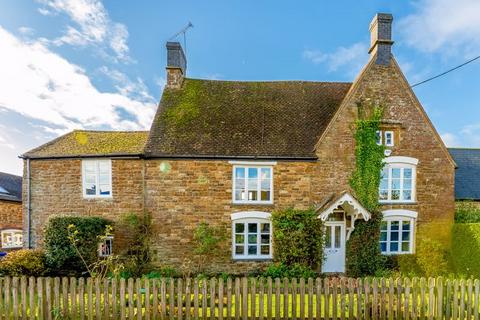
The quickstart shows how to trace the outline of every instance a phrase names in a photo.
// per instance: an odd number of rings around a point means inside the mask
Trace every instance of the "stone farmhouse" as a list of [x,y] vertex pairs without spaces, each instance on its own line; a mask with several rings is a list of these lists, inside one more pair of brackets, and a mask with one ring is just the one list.
[[[423,237],[435,239],[448,246],[454,213],[454,191],[455,163],[411,88],[392,53],[392,15],[377,13],[370,25],[371,38],[370,59],[352,83],[294,81],[260,82],[192,79],[187,77],[187,60],[179,43],[167,42],[167,83],[149,132],[132,132],[73,131],[24,154],[24,205],[25,247],[42,247],[43,229],[51,215],[97,215],[118,221],[124,213],[149,214],[152,219],[151,247],[154,263],[178,267],[193,254],[193,230],[202,222],[224,227],[228,233],[223,256],[208,261],[210,270],[244,273],[272,262],[272,228],[270,220],[272,211],[291,207],[301,209],[316,206],[326,228],[326,257],[322,267],[322,272],[345,272],[345,246],[359,219],[370,219],[370,214],[355,198],[348,183],[355,165],[353,126],[358,116],[358,102],[368,100],[383,104],[385,111],[377,141],[388,148],[379,193],[384,220],[381,230],[380,249],[386,255],[414,253],[417,241]],[[117,225],[111,245],[114,253],[122,252],[133,235]]]

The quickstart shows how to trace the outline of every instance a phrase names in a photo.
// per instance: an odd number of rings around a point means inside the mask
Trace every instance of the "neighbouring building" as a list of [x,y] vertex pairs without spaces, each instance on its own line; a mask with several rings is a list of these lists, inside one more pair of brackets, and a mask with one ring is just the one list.
[[[269,263],[273,257],[270,216],[272,211],[291,207],[301,209],[316,205],[320,219],[325,221],[327,240],[323,272],[345,272],[345,246],[359,219],[370,219],[370,214],[354,197],[348,183],[355,165],[353,126],[358,116],[358,102],[365,101],[382,104],[385,110],[377,142],[386,145],[387,153],[379,193],[384,218],[379,246],[385,255],[414,253],[417,241],[423,237],[433,238],[448,247],[454,212],[454,187],[455,163],[409,85],[391,51],[393,43],[391,35],[393,17],[389,14],[377,14],[371,24],[370,59],[352,83],[295,81],[250,82],[193,79],[186,77],[187,61],[180,43],[167,43],[167,82],[150,132],[120,132],[74,131],[24,154],[25,164],[24,211],[27,246],[42,247],[44,226],[51,215],[101,215],[119,222],[123,213],[151,214],[153,232],[151,247],[155,263],[179,266],[193,255],[193,230],[202,222],[225,227],[228,233],[223,256],[208,261],[211,271],[247,272]],[[116,226],[112,243],[114,252],[122,252],[132,235],[127,228]]]
[[470,201],[480,207],[480,149],[466,148],[449,148],[449,151],[457,165],[455,176],[455,201]]
[[6,173],[0,172],[0,251],[7,251],[15,249],[22,248],[23,244],[22,219],[22,177]]

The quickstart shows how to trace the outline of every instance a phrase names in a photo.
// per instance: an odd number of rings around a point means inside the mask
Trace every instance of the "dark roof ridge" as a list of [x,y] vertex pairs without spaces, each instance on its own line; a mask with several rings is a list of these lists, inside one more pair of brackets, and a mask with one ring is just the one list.
[[217,79],[210,79],[194,78],[190,78],[186,77],[185,80],[196,81],[205,81],[214,82],[221,83],[219,82],[232,83],[301,83],[324,84],[352,84],[352,82],[350,81],[328,81],[306,80],[239,80]]
[[9,173],[4,172],[0,172],[0,175],[7,175],[18,178],[22,178],[22,176],[17,175]]
[[455,150],[469,150],[480,151],[480,147],[449,147],[446,149],[452,150],[450,149]]
[[128,132],[135,133],[145,133],[150,131],[148,130],[98,130],[80,129],[75,129],[73,130],[68,132],[67,134],[69,134],[75,132],[85,132],[104,133],[110,133],[108,132],[117,133],[130,133]]

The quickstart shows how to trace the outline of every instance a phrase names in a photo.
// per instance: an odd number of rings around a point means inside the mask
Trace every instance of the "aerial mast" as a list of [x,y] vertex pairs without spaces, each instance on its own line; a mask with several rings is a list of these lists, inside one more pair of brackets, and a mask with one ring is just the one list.
[[184,48],[185,54],[187,50],[186,43],[186,31],[187,33],[188,29],[193,28],[193,24],[189,21],[187,25],[175,34],[169,39],[169,41],[173,40],[179,36],[179,35],[183,35]]

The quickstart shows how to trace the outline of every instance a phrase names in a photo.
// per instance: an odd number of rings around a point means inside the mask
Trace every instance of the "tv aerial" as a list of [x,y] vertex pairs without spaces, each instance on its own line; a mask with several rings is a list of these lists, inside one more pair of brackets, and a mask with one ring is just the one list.
[[183,35],[184,48],[185,54],[187,50],[186,43],[186,31],[187,33],[188,29],[193,28],[193,24],[189,21],[187,25],[179,31],[172,36],[169,40],[170,41],[171,41],[177,38],[178,36]]

